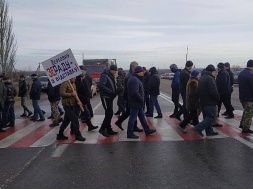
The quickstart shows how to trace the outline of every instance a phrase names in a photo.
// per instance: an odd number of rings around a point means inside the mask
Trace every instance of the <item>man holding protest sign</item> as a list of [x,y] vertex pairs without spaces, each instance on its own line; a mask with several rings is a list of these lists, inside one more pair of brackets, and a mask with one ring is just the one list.
[[65,113],[64,119],[60,127],[59,134],[57,134],[57,140],[65,140],[69,138],[64,135],[64,131],[71,122],[71,133],[76,135],[75,139],[81,141],[85,141],[85,138],[81,134],[79,128],[79,124],[78,117],[75,110],[78,104],[83,112],[83,107],[77,95],[76,91],[76,87],[74,83],[75,81],[75,77],[82,73],[75,59],[71,49],[69,49],[43,62],[41,62],[53,87],[57,85],[61,84],[60,90],[60,94],[62,98],[62,103]]
[[[64,135],[64,131],[71,122],[71,133],[75,134],[76,135],[75,139],[79,141],[85,141],[85,139],[81,134],[79,129],[79,125],[78,116],[76,115],[77,101],[76,96],[77,98],[76,88],[74,82],[76,78],[75,77],[71,79],[70,82],[66,81],[61,84],[60,90],[60,94],[62,98],[62,104],[65,111],[65,114],[64,119],[60,127],[59,134],[57,134],[57,140],[65,140],[69,138]],[[71,86],[72,84],[73,88]]]

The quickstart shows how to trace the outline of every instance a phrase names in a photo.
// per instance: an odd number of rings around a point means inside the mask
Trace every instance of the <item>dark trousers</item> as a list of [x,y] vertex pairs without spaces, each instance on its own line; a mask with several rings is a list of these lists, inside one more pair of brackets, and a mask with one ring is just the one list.
[[1,127],[6,127],[6,126],[8,123],[9,121],[11,125],[14,125],[15,123],[15,118],[14,107],[14,103],[5,103],[4,108],[2,112],[2,120]]
[[187,117],[188,112],[186,108],[186,91],[182,91],[184,92],[181,92],[181,96],[183,101],[183,105],[181,106],[179,112],[178,110],[177,116],[179,116],[180,117],[183,113],[184,119]]
[[123,114],[125,113],[125,107],[124,96],[118,96],[117,103],[119,109],[117,110]]
[[77,113],[76,115],[75,107],[73,106],[63,106],[65,112],[64,119],[60,127],[60,129],[59,134],[63,134],[64,131],[71,122],[71,131],[76,135],[80,135],[79,127],[79,123]]
[[87,98],[87,102],[86,105],[90,113],[90,116],[93,117],[94,116],[93,109],[90,102],[90,98]]
[[[130,109],[127,105],[126,107],[126,110],[124,114],[121,115],[117,121],[120,125],[121,124],[130,116]],[[137,119],[134,124],[134,128],[137,128]]]
[[221,94],[220,96],[220,100],[218,104],[218,115],[219,115],[222,103],[223,103],[226,109],[226,111],[229,116],[232,115],[233,115],[233,111],[232,107],[233,108],[231,104],[231,94]]
[[[145,94],[144,105],[146,105],[146,109],[147,107],[146,112],[149,113],[150,109],[150,96],[147,94]],[[145,108],[144,107],[144,109],[145,109]]]
[[111,125],[111,120],[113,116],[113,99],[109,98],[101,98],[102,104],[105,111],[105,116],[102,124],[100,129],[102,130],[106,129],[108,130],[112,130]]
[[191,109],[187,116],[186,117],[179,125],[180,127],[185,128],[188,123],[190,123],[191,120],[193,120],[193,124],[196,125],[199,123],[198,118],[198,116],[197,109]]
[[180,95],[179,90],[172,89],[172,101],[174,104],[174,110],[173,114],[175,114],[176,115],[178,111],[178,110],[181,106],[179,102],[179,93]]

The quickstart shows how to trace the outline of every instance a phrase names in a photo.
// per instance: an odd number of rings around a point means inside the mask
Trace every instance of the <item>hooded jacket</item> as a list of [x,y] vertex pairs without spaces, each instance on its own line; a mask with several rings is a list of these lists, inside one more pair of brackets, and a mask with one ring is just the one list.
[[158,73],[155,67],[151,67],[153,68],[150,68],[150,77],[148,83],[148,94],[152,96],[155,96],[160,95],[160,76],[159,78]]

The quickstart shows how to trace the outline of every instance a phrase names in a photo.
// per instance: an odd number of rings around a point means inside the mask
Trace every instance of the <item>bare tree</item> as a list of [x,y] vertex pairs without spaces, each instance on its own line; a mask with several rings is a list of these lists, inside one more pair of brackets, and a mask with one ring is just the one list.
[[12,30],[13,28],[12,20],[13,19],[8,16],[8,5],[5,0],[0,0],[0,71],[1,71],[7,75],[11,76],[15,64],[17,48],[17,43],[15,39],[15,36]]

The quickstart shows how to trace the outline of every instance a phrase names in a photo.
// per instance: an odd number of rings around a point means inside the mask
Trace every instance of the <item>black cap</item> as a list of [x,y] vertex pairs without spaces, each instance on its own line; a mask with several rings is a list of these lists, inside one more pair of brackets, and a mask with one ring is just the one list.
[[227,62],[223,65],[226,67],[230,67],[230,63]]
[[190,60],[188,60],[185,65],[185,67],[189,67],[193,66],[193,62]]
[[220,62],[221,63],[218,63],[217,67],[223,69],[224,67],[224,63]]
[[137,66],[134,70],[135,73],[138,73],[143,71],[143,67],[139,66]]
[[20,75],[20,78],[25,78],[25,75]]
[[35,73],[30,76],[32,77],[37,77],[37,73],[36,75]]
[[247,63],[247,67],[253,67],[253,60],[249,60]]
[[111,70],[117,71],[118,70],[116,65],[111,65],[110,67],[110,71]]
[[211,64],[206,67],[205,71],[212,71],[210,72],[215,71],[216,71],[215,67]]

